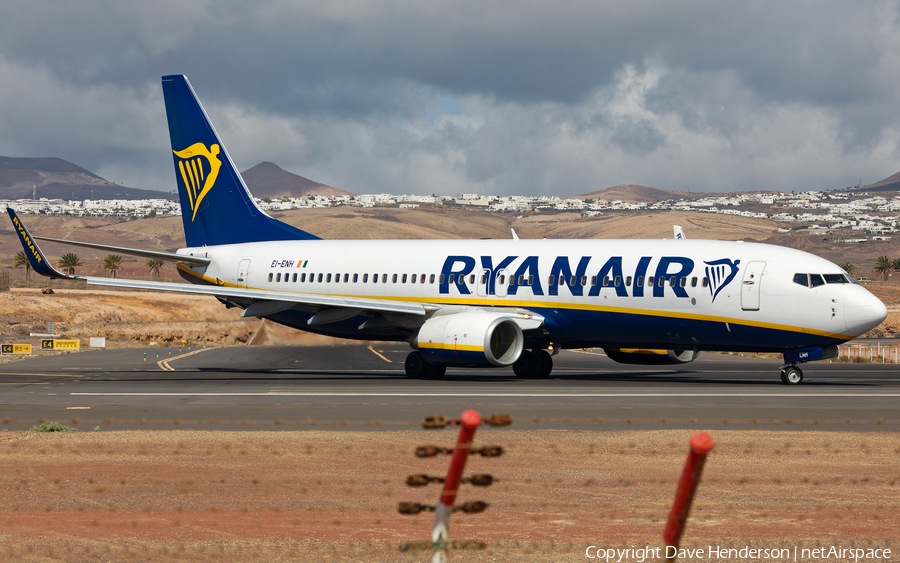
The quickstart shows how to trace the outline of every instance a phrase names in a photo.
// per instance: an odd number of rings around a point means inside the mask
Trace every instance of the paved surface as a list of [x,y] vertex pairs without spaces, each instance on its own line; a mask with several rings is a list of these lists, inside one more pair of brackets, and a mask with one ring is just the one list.
[[96,351],[48,356],[0,365],[0,429],[25,429],[44,419],[75,425],[81,430],[149,428],[256,429],[414,429],[426,415],[458,416],[465,408],[477,408],[482,414],[505,413],[513,415],[516,429],[575,429],[732,428],[897,431],[900,427],[900,368],[890,365],[817,362],[804,365],[805,381],[796,387],[780,384],[778,360],[703,354],[692,364],[658,367],[617,365],[598,351],[565,351],[556,356],[553,377],[547,380],[519,380],[507,369],[450,369],[444,379],[436,381],[409,380],[403,373],[403,362],[410,349],[405,344],[321,346],[237,347],[190,350],[148,349]]

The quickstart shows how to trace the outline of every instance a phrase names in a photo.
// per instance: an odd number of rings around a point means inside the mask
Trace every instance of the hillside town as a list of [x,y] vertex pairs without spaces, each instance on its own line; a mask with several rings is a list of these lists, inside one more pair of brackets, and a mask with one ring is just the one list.
[[[732,215],[771,220],[787,224],[782,232],[802,230],[827,232],[836,229],[847,229],[853,234],[841,242],[864,242],[868,240],[888,240],[900,222],[900,196],[889,191],[888,196],[844,190],[824,192],[813,191],[796,194],[765,192],[749,192],[641,202],[599,199],[582,196],[564,199],[552,196],[486,196],[474,194],[447,195],[409,195],[375,194],[328,196],[310,195],[302,197],[256,198],[259,208],[273,212],[298,209],[341,207],[389,207],[408,208],[448,206],[495,213],[541,213],[578,212],[584,217],[593,217],[608,213],[669,210]],[[181,211],[177,200],[156,199],[120,200],[68,200],[39,198],[34,199],[0,200],[0,209],[12,205],[19,213],[61,216],[146,218],[180,215]]]

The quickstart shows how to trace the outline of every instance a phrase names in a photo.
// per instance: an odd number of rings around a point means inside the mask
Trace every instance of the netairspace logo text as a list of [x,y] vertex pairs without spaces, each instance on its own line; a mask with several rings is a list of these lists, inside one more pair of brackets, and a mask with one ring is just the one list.
[[594,560],[601,560],[607,563],[639,563],[650,562],[664,558],[676,558],[682,560],[712,560],[729,559],[746,561],[751,560],[773,561],[826,560],[833,560],[837,559],[859,561],[891,560],[891,549],[863,548],[846,548],[842,546],[827,546],[812,548],[752,548],[747,546],[739,548],[712,546],[701,548],[650,547],[609,548],[590,546],[585,551],[586,558]]

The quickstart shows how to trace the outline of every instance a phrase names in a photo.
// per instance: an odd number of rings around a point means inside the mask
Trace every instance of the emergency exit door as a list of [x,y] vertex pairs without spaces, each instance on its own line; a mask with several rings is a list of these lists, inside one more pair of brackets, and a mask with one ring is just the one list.
[[741,305],[743,310],[751,311],[760,309],[760,289],[761,281],[766,262],[760,261],[750,261],[744,271],[741,289]]

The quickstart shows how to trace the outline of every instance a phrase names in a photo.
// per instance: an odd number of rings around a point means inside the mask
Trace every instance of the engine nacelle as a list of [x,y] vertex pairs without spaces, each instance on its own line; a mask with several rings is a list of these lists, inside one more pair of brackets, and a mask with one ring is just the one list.
[[415,338],[410,341],[412,347],[419,350],[426,361],[432,364],[450,366],[508,366],[514,363],[522,353],[524,341],[522,330],[515,321],[508,317],[484,311],[473,311],[435,316],[428,319],[420,328]]
[[609,358],[619,363],[630,364],[653,365],[665,365],[689,363],[695,360],[700,352],[692,349],[684,350],[635,349],[624,349],[604,348],[604,351]]

